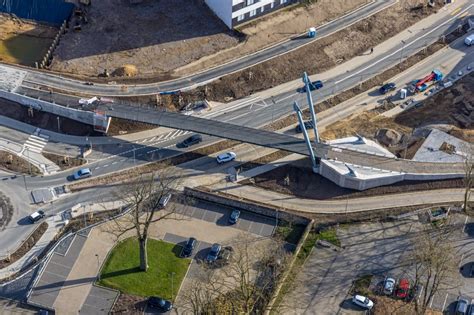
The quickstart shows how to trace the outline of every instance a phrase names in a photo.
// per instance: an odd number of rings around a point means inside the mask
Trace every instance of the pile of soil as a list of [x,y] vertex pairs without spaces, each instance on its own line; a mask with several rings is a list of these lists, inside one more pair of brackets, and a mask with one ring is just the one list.
[[133,77],[137,76],[138,72],[138,71],[137,67],[133,65],[128,64],[126,65],[125,65],[116,69],[112,74],[112,76],[116,76],[121,77],[125,76],[126,77]]
[[0,168],[16,173],[23,174],[29,174],[31,170],[31,175],[41,175],[42,173],[37,167],[29,163],[25,160],[12,153],[4,151],[0,151]]
[[46,231],[48,226],[47,222],[42,222],[29,237],[27,240],[23,242],[21,246],[13,253],[8,257],[0,261],[0,270],[10,265],[18,260],[22,257],[33,247]]
[[143,297],[122,293],[121,293],[118,298],[113,307],[110,314],[142,314],[146,306],[146,299]]
[[399,144],[402,139],[402,135],[398,132],[394,130],[385,128],[382,128],[377,131],[375,135],[375,139],[380,143],[388,147],[390,147]]
[[288,164],[268,172],[259,175],[253,178],[252,181],[246,180],[241,182],[241,184],[251,185],[285,194],[303,198],[320,200],[356,198],[396,193],[449,188],[462,188],[464,185],[462,179],[456,179],[437,181],[404,181],[388,186],[377,187],[363,191],[358,191],[345,188],[339,186],[318,174],[313,173],[308,161],[303,160],[293,164]]

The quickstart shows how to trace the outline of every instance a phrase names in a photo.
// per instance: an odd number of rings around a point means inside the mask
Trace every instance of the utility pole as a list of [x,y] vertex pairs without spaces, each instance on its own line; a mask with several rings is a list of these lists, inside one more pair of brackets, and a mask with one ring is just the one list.
[[100,255],[96,254],[95,255],[97,259],[98,271],[98,281],[100,281],[100,263],[99,256]]
[[27,147],[26,146],[27,154],[28,164],[29,172],[30,177],[31,175],[31,164],[29,152],[29,148]]
[[[314,107],[311,93],[310,88],[310,81],[308,76],[306,72],[304,72],[303,77],[303,83],[304,81],[307,97],[308,105],[310,110],[313,127],[313,130],[315,135],[315,139],[316,145],[320,143],[319,133],[317,127],[317,122]],[[301,125],[302,129],[305,130],[304,125]]]

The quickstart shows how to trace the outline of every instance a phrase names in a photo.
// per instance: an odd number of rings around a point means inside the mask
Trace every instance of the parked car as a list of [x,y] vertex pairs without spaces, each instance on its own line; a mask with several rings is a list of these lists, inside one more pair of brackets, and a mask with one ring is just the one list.
[[236,158],[236,154],[233,152],[229,152],[225,153],[218,155],[216,159],[218,164],[220,164],[232,161]]
[[194,237],[190,237],[183,249],[181,254],[183,258],[184,257],[190,257],[192,254],[196,246],[197,242],[197,241]]
[[359,306],[370,310],[373,307],[374,303],[368,298],[364,296],[360,295],[355,295],[352,300],[353,303]]
[[394,291],[396,280],[390,277],[386,277],[383,286],[383,293],[387,295],[392,295]]
[[83,168],[74,173],[73,176],[74,180],[77,180],[90,177],[92,174],[91,170],[88,168]]
[[[324,86],[322,81],[318,80],[314,81],[309,84],[310,91],[313,91],[322,88]],[[302,89],[301,87],[301,92],[305,93],[306,91],[306,87],[305,85]]]
[[148,306],[159,309],[160,311],[164,311],[165,312],[169,311],[173,308],[173,304],[169,301],[160,297],[153,296],[148,299]]
[[[305,121],[304,124],[304,126],[306,130],[314,128],[313,127],[312,121]],[[299,123],[295,128],[295,132],[297,133],[301,133],[303,132],[301,127]]]
[[170,199],[171,199],[172,195],[171,193],[168,193],[164,195],[160,198],[159,202],[159,206],[162,208],[165,208]]
[[178,147],[182,147],[186,148],[188,147],[199,143],[202,142],[202,136],[198,134],[195,134],[187,138],[181,142],[177,144]]
[[206,260],[208,263],[212,263],[216,261],[222,248],[220,244],[214,243],[216,244],[213,244],[206,258]]
[[381,94],[385,94],[396,89],[396,84],[394,83],[388,83],[384,85],[379,89],[379,91]]
[[405,299],[408,295],[410,288],[410,283],[408,279],[407,279],[404,278],[399,281],[398,287],[396,292],[396,296],[399,298]]
[[458,302],[457,302],[455,314],[458,315],[465,315],[467,314],[469,302],[465,299],[463,298],[459,298]]
[[474,315],[474,302],[472,305],[471,303],[469,315]]
[[238,210],[233,210],[229,218],[228,222],[232,225],[232,224],[236,224],[237,223],[240,216],[240,211]]
[[37,222],[46,216],[43,210],[39,210],[35,212],[28,216],[28,218],[32,224],[33,223]]

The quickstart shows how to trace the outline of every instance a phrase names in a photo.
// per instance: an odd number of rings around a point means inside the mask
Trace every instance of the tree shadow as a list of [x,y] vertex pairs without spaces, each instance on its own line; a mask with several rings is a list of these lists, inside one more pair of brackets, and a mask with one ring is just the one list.
[[142,272],[139,266],[131,268],[116,271],[105,273],[101,275],[101,279],[105,279],[123,275],[125,275],[133,273]]

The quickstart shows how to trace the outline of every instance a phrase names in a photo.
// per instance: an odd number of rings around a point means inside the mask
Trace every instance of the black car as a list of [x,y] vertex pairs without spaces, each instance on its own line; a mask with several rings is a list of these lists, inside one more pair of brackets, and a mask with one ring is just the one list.
[[173,308],[173,304],[169,301],[162,298],[153,296],[148,299],[148,306],[159,309],[161,311],[165,312],[169,311]]
[[197,241],[195,238],[191,237],[187,242],[182,251],[182,257],[190,257],[192,254],[197,243]]
[[396,89],[396,87],[395,83],[388,83],[384,85],[379,89],[379,91],[381,94],[385,94]]
[[179,147],[183,147],[185,148],[199,143],[202,142],[202,136],[198,134],[196,134],[189,137],[177,145]]
[[171,199],[172,195],[171,193],[168,193],[164,195],[160,198],[159,202],[159,206],[162,208],[165,208],[170,199]]
[[[322,81],[318,80],[316,81],[314,81],[309,84],[310,91],[313,91],[319,89],[323,87],[323,85]],[[301,92],[306,92],[306,87],[305,85],[302,89],[301,87]]]
[[[312,121],[305,121],[304,124],[304,126],[306,130],[314,128],[313,127]],[[295,132],[298,133],[302,133],[302,129],[299,123],[295,128]]]
[[221,245],[216,243],[214,244],[213,244],[206,258],[206,260],[208,263],[212,263],[216,261],[219,256],[221,249]]
[[230,225],[236,224],[240,216],[240,211],[238,210],[233,210],[230,216],[228,221]]

